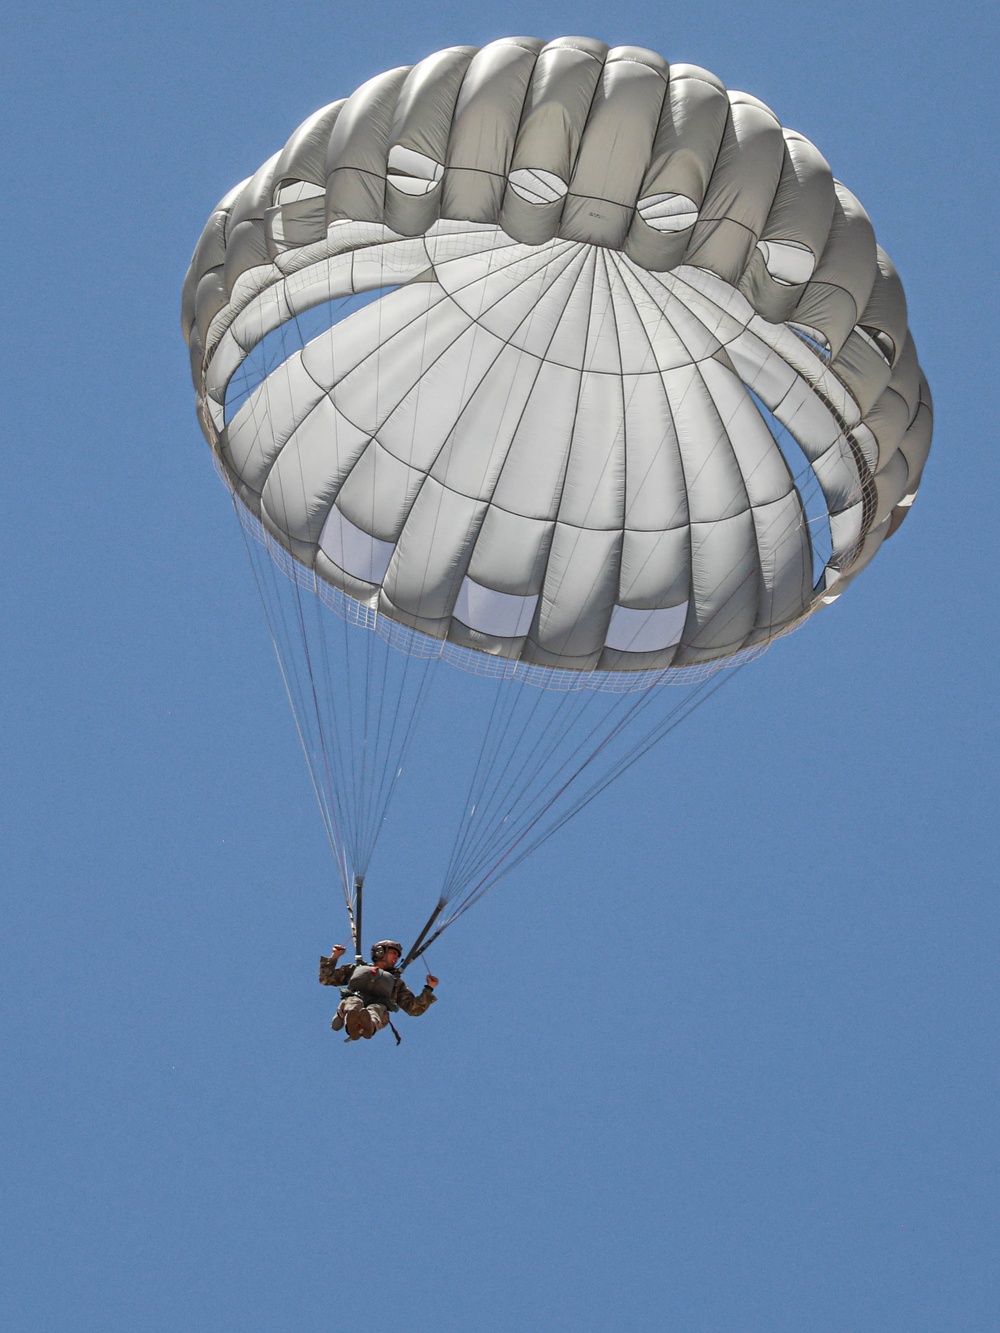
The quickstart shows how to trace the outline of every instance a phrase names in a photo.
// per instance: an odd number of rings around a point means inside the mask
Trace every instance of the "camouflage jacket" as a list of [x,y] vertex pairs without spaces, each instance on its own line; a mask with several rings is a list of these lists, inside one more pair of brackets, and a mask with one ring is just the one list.
[[[411,1016],[421,1016],[437,999],[432,989],[426,986],[419,995],[414,995],[400,976],[394,973],[395,981],[392,996],[392,1003]],[[320,984],[345,987],[358,964],[353,962],[337,967],[331,957],[320,956],[319,978]]]

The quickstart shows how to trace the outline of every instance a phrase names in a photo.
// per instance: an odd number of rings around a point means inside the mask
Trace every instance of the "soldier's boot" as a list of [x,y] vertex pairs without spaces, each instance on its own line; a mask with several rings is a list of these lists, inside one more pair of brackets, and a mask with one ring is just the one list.
[[344,1018],[338,1011],[333,1018],[331,1024],[332,1030],[339,1032],[344,1028],[345,1024]]
[[[370,1018],[364,1008],[353,1008],[346,1014],[346,1028],[349,1040],[357,1040],[364,1036],[370,1036]],[[369,1026],[369,1031],[365,1032],[365,1026]]]
[[379,1028],[371,1012],[367,1008],[359,1011],[359,1016],[361,1027],[360,1035],[366,1039],[370,1039]]

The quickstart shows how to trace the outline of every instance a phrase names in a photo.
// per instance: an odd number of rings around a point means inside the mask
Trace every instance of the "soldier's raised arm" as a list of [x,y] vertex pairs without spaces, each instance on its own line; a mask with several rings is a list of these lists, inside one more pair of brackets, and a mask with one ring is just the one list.
[[319,970],[319,980],[322,985],[342,985],[347,979],[347,967],[337,967],[338,960],[346,953],[346,947],[336,944],[332,947],[330,957],[321,956]]

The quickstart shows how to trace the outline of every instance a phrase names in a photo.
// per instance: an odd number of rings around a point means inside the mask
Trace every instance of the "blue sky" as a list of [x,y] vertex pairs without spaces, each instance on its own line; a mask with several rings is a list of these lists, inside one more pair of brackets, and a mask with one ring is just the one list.
[[[995,11],[984,5],[839,6],[499,3],[479,17],[466,5],[209,3],[9,7],[4,398],[6,449],[2,960],[6,1093],[2,1101],[4,1328],[268,1333],[372,1315],[440,1332],[654,1328],[686,1333],[935,1333],[998,1327],[997,1004],[996,446],[992,328],[996,317]],[[593,35],[706,66],[811,138],[866,206],[907,287],[913,333],[936,400],[936,439],[916,508],[899,533],[838,604],[772,650],[454,928],[434,953],[442,1003],[393,1043],[346,1047],[329,1034],[330,994],[315,985],[316,957],[344,934],[329,858],[232,515],[197,427],[178,317],[180,282],[208,210],[314,110],[381,70],[447,46],[516,33]],[[424,865],[400,852],[384,873],[411,887]],[[399,931],[386,898],[371,927]]]

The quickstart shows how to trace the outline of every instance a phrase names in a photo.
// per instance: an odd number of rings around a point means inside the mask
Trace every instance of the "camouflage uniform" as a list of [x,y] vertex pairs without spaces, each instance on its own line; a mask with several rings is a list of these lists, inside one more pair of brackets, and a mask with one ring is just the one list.
[[[378,968],[374,965],[351,963],[336,967],[332,957],[320,956],[319,981],[323,985],[347,986],[358,967],[390,974],[394,979],[390,1003],[393,1009],[400,1009],[414,1017],[422,1015],[438,999],[430,987],[425,987],[419,995],[415,996],[395,969]],[[384,1004],[370,1001],[366,1004],[361,994],[348,994],[340,1001],[333,1024],[336,1031],[343,1027],[347,1016],[352,1011],[366,1010],[375,1032],[384,1027],[389,1023],[389,1008]]]

